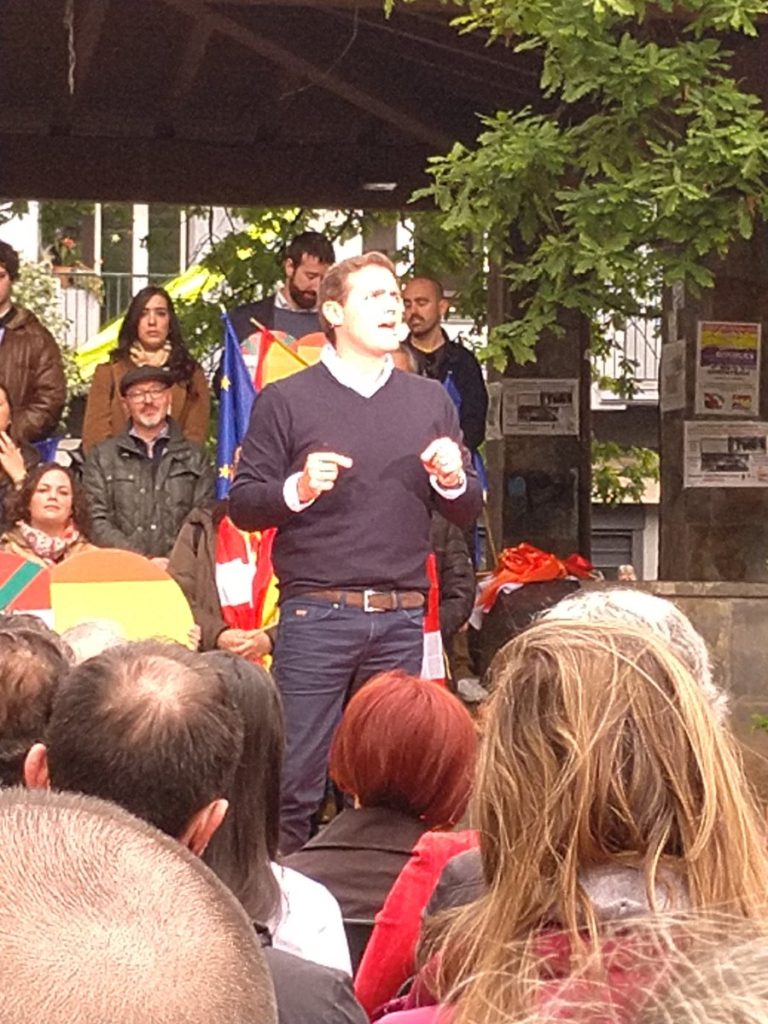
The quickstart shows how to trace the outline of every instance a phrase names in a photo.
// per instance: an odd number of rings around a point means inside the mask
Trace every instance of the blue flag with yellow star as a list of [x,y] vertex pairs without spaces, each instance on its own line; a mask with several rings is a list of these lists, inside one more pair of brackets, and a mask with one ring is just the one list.
[[233,477],[233,454],[243,438],[249,423],[252,405],[255,397],[255,388],[243,358],[239,343],[228,314],[224,314],[222,318],[224,325],[224,351],[221,363],[220,394],[217,447],[217,473],[216,494],[219,499],[227,496]]

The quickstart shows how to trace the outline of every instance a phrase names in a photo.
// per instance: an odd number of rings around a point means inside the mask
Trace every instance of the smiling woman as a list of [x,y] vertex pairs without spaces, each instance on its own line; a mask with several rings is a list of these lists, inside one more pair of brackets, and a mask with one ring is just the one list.
[[12,552],[38,564],[47,565],[55,564],[72,555],[91,549],[92,545],[85,539],[88,523],[87,510],[84,496],[69,470],[51,462],[34,468],[27,476],[20,490],[11,494],[7,501],[7,519],[15,525],[0,536],[0,550]]
[[132,368],[146,366],[166,368],[173,383],[171,390],[171,415],[187,439],[203,443],[207,438],[210,407],[209,389],[203,370],[190,354],[184,342],[171,297],[163,288],[148,286],[137,293],[131,301],[120,329],[117,348],[112,352],[109,361],[97,366],[88,397],[83,428],[83,446],[86,453],[95,445],[122,432],[127,425],[127,415],[120,398],[120,385],[123,377]]

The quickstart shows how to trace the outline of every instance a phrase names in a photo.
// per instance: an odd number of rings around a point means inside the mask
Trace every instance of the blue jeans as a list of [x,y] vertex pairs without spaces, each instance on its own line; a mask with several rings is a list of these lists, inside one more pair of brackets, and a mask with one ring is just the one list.
[[286,732],[286,742],[281,799],[281,853],[287,854],[301,847],[309,837],[311,819],[323,800],[326,783],[329,751],[333,733],[350,696],[370,677],[382,671],[398,668],[415,675],[420,673],[423,645],[423,609],[368,612],[312,597],[287,599],[282,605],[274,654],[273,672],[282,697]]

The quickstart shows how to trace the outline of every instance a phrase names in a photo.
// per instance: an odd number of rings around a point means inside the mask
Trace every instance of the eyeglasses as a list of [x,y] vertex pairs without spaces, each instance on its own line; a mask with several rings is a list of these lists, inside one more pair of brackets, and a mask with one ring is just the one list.
[[130,401],[144,401],[148,400],[153,401],[167,393],[168,389],[166,386],[159,386],[140,390],[132,390],[128,392],[125,397]]

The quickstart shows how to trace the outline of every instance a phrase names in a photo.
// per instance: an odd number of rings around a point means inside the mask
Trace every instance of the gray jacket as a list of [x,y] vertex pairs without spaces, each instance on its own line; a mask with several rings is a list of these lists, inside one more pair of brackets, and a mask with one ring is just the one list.
[[150,459],[143,443],[126,431],[94,447],[85,462],[84,484],[89,500],[91,519],[91,540],[98,546],[131,550],[150,557],[163,557],[169,554],[183,521],[190,511],[213,496],[214,475],[206,453],[201,446],[184,438],[176,424],[170,420],[170,435],[160,455]]

